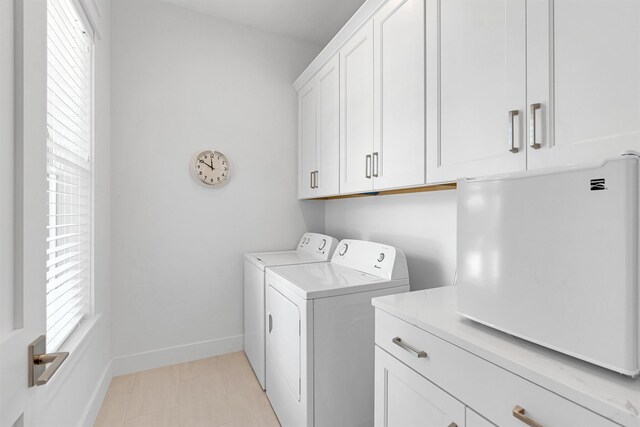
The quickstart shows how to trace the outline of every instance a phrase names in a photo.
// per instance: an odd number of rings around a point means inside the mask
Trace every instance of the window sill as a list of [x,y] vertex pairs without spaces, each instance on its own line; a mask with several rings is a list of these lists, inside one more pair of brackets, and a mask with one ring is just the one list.
[[57,352],[70,352],[68,357],[48,383],[43,386],[47,388],[47,395],[53,398],[64,385],[71,376],[76,366],[86,352],[94,338],[99,327],[99,323],[101,320],[101,314],[87,316],[79,325]]

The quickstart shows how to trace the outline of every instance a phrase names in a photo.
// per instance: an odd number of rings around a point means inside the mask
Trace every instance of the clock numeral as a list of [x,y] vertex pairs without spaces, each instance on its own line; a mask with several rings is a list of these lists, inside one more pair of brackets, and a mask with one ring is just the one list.
[[204,177],[206,181],[207,177],[207,176],[205,175]]
[[[213,183],[215,181],[212,179],[209,181]],[[219,181],[219,178],[218,179]]]
[[[217,181],[220,181],[220,177],[217,177]],[[213,181],[213,180],[212,179],[212,181]]]
[[199,173],[199,175],[202,175],[203,174],[201,170]]

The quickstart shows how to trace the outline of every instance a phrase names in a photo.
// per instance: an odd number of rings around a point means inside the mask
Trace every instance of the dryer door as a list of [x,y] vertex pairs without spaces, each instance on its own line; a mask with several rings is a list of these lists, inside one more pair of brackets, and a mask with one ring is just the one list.
[[300,367],[301,347],[300,324],[300,311],[297,305],[271,286],[268,286],[267,295],[267,347],[269,364],[276,372],[268,373],[269,377],[274,376],[280,384],[284,385],[295,401],[300,402],[300,380],[301,376]]

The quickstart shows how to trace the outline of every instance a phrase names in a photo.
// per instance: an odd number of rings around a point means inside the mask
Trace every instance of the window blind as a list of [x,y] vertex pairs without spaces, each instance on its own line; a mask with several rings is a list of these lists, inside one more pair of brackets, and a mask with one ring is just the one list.
[[71,0],[47,0],[47,185],[48,220],[47,231],[46,313],[47,351],[56,351],[90,310],[91,277],[92,195],[92,131],[91,127],[92,107],[92,40]]

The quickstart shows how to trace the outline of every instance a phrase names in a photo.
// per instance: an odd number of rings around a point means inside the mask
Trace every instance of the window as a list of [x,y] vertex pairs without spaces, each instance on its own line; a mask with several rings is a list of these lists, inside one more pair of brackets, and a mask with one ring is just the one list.
[[92,202],[92,39],[72,0],[47,0],[47,11],[47,184],[48,204],[46,298],[47,351],[56,351],[91,309]]

